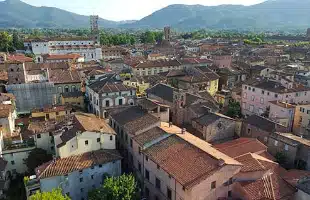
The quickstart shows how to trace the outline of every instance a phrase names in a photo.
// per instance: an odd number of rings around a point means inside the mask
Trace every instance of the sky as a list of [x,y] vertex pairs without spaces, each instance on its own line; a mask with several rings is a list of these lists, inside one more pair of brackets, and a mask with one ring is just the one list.
[[87,15],[96,14],[105,19],[118,21],[123,20],[138,20],[148,15],[149,15],[155,11],[172,4],[187,4],[189,5],[198,4],[210,6],[214,5],[227,4],[237,4],[250,5],[259,3],[264,0],[21,0],[24,2],[36,6],[46,6],[55,7],[67,10],[78,14]]

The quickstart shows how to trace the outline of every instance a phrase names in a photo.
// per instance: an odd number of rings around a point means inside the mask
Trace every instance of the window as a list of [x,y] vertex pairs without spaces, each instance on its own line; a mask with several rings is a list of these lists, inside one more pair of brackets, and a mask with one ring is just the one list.
[[65,86],[65,92],[69,92],[69,86]]
[[119,99],[119,105],[123,105],[123,99]]
[[139,155],[141,155],[141,151],[142,151],[141,147],[138,147],[139,153]]
[[11,164],[14,165],[15,165],[15,161],[11,161]]
[[287,151],[288,151],[288,145],[286,144],[284,149]]
[[167,197],[168,199],[172,199],[172,193],[171,189],[167,188]]
[[266,93],[264,92],[266,91],[262,90],[262,94]]
[[56,112],[56,115],[59,115],[59,112]]
[[82,174],[83,172],[83,170],[79,170],[79,173]]
[[278,146],[278,141],[276,140],[275,139],[274,146]]
[[54,147],[53,146],[49,148],[52,149],[50,150],[54,151]]
[[145,170],[145,177],[148,181],[149,179],[149,172],[146,168]]
[[156,188],[159,189],[161,188],[161,182],[157,177],[156,179]]
[[253,88],[252,91],[255,92],[255,88]]
[[97,142],[100,143],[100,138],[97,138]]
[[247,130],[247,134],[250,134],[251,133],[251,129],[249,127]]
[[247,89],[247,86],[243,87],[246,89]]
[[99,168],[102,168],[102,164],[101,165],[100,163]]
[[41,138],[41,134],[37,134],[37,138]]
[[86,147],[88,144],[88,140],[86,140],[85,143]]
[[228,191],[228,197],[232,197],[232,191]]
[[84,190],[84,188],[81,188],[80,191],[83,192]]
[[268,91],[267,93],[268,97],[270,94]]
[[249,109],[252,113],[254,110],[254,106],[252,105],[250,105]]
[[298,97],[298,93],[296,93],[295,96]]
[[251,87],[248,87],[248,90],[251,90]]
[[261,97],[260,99],[260,103],[263,104],[264,104],[264,98]]
[[243,98],[246,99],[247,97],[247,93],[243,93]]
[[275,98],[278,98],[278,94],[275,94]]
[[94,179],[94,175],[91,175],[91,179]]
[[80,182],[83,182],[83,178],[80,178]]
[[140,173],[141,171],[141,165],[138,161],[138,169]]
[[133,141],[134,140],[130,139],[130,146],[133,147]]
[[252,94],[251,99],[253,101],[255,101],[255,98]]
[[148,160],[148,156],[147,155],[145,159],[146,159],[147,162]]
[[105,102],[106,107],[110,107],[110,101],[108,100],[106,100],[106,104]]
[[216,187],[216,181],[213,181],[211,184],[211,189],[215,189]]

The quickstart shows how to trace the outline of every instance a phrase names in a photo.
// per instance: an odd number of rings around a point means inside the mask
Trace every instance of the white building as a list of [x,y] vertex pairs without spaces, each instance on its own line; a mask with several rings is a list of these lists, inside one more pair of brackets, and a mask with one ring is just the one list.
[[94,41],[89,39],[83,40],[74,40],[70,39],[66,40],[61,39],[59,40],[35,40],[24,42],[24,46],[26,49],[26,53],[32,53],[36,55],[36,62],[41,63],[39,62],[43,62],[43,58],[42,55],[47,54],[54,55],[77,54],[78,54],[84,57],[85,61],[98,61],[103,58],[102,57],[102,51],[100,47],[96,45]]
[[73,121],[69,126],[72,124],[72,128],[67,131],[68,127],[64,127],[63,130],[60,130],[60,134],[55,134],[56,155],[61,158],[82,154],[88,152],[94,151],[102,149],[116,149],[116,134],[114,130],[107,124],[105,120],[97,118],[95,115],[87,113],[76,113],[74,116]]
[[72,200],[86,200],[88,196],[88,192],[92,190],[101,186],[106,176],[117,176],[121,175],[121,157],[117,150],[99,150],[98,151],[90,152],[78,155],[58,159],[44,164],[36,169],[36,176],[39,181],[40,188],[42,192],[52,191],[52,189],[60,187],[62,190],[63,194],[67,194]]

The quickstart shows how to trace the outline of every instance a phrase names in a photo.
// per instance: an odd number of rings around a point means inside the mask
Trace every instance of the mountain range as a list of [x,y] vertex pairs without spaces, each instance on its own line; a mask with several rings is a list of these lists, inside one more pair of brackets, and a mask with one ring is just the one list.
[[[154,28],[162,28],[168,25],[174,28],[186,30],[198,29],[202,28],[217,29],[258,30],[276,30],[299,29],[305,29],[310,27],[310,0],[268,0],[262,3],[250,6],[236,5],[203,6],[201,5],[188,5],[176,4],[168,6],[155,12],[148,16],[136,21],[127,21],[117,22],[99,18],[99,26],[102,28],[131,28],[135,29]],[[7,0],[0,3],[0,27],[5,28],[13,27],[30,28],[85,28],[89,27],[89,17],[77,14],[53,7],[37,7],[29,5],[19,0]]]

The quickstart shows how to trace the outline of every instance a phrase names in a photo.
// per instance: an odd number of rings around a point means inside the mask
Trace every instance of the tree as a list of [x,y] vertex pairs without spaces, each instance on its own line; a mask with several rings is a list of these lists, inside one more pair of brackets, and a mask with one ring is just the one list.
[[52,192],[38,192],[35,194],[30,196],[30,200],[70,200],[70,198],[66,195],[64,196],[61,191],[61,189],[53,189]]
[[90,192],[88,196],[90,200],[133,200],[137,198],[137,185],[135,179],[133,175],[128,175],[124,174],[118,177],[109,177],[105,179],[104,183],[101,188],[96,189]]
[[285,153],[281,152],[277,152],[275,156],[277,162],[281,165],[285,165],[287,160],[287,157]]
[[226,115],[233,118],[237,117],[241,117],[241,110],[240,103],[238,102],[230,102],[228,106],[228,110],[226,114]]
[[35,149],[34,149],[29,153],[28,157],[25,161],[25,163],[28,168],[28,172],[33,174],[34,172],[35,174],[35,168],[53,159],[52,155],[47,153],[47,151],[43,149],[37,148]]
[[19,38],[18,32],[16,31],[14,31],[13,34],[12,41],[12,45],[15,50],[18,49],[23,49],[24,47],[23,43]]
[[6,32],[0,32],[0,51],[4,51],[8,52],[9,50],[10,45],[12,41],[12,39],[8,33]]

